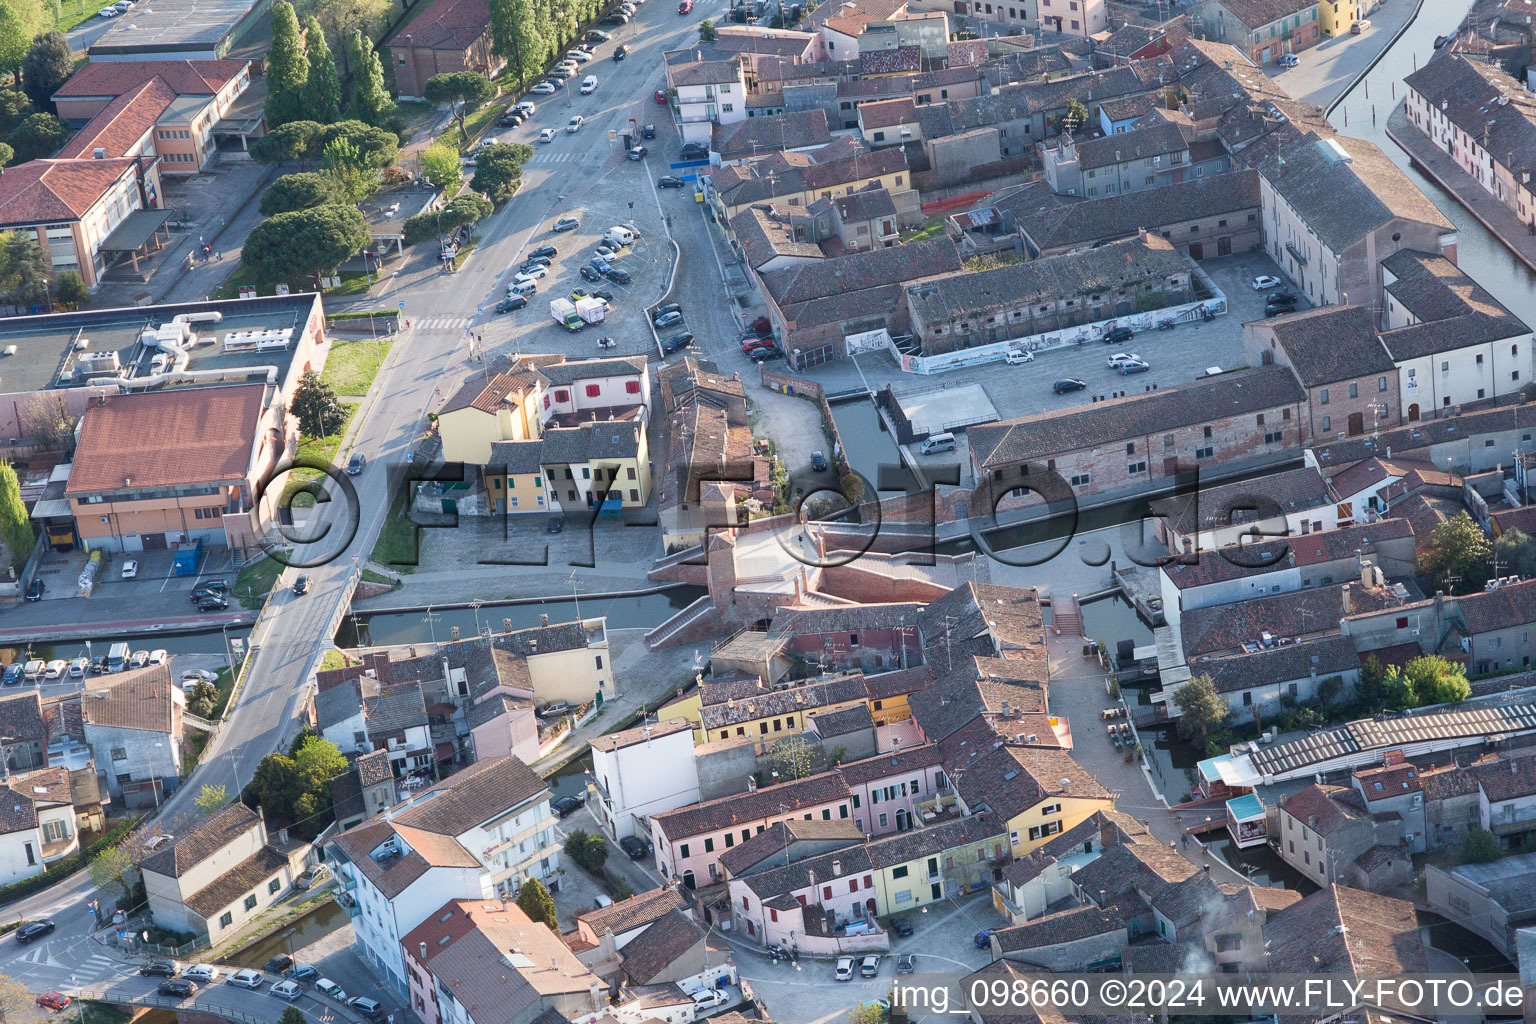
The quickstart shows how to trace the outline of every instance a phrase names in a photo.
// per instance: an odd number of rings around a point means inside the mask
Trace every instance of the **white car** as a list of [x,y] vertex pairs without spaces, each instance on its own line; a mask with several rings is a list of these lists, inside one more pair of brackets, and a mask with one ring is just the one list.
[[553,95],[556,91],[556,86],[548,82],[540,82],[529,89],[530,94],[544,96]]
[[203,984],[211,983],[220,976],[220,970],[212,964],[196,964],[182,971],[182,977],[196,981]]
[[106,7],[98,11],[98,16],[109,19],[118,17],[121,13],[116,7]]
[[83,678],[89,668],[89,660],[84,657],[78,657],[69,663],[69,676],[72,678]]
[[1138,354],[1130,353],[1116,353],[1108,358],[1107,362],[1108,368],[1117,369],[1128,362],[1139,362],[1143,360]]
[[1005,354],[1005,362],[1010,365],[1018,365],[1034,361],[1034,353],[1028,350],[1020,349],[1009,350]]
[[556,137],[556,130],[552,128],[546,128],[541,130],[538,136],[539,143],[551,143]]
[[570,118],[566,125],[566,131],[569,133],[575,133],[579,131],[584,122],[584,117],[580,115],[575,115]]
[[729,999],[728,994],[724,990],[716,988],[714,989],[703,989],[693,993],[692,997],[696,1014],[721,1006]]
[[250,969],[239,969],[228,976],[227,983],[233,985],[254,990],[259,988],[263,982],[263,977],[260,972]]
[[481,139],[477,145],[477,149],[484,149],[499,144],[500,140],[496,137],[488,137]]
[[160,665],[165,664],[168,660],[168,651],[164,649],[156,649],[150,652],[148,665]]
[[580,88],[580,93],[584,95],[591,94],[597,88],[598,82],[596,76],[589,75],[582,82]]
[[150,653],[146,649],[133,652],[130,661],[131,668],[142,668],[149,664]]
[[68,662],[63,659],[56,659],[48,662],[44,674],[44,678],[48,680],[55,680],[63,678],[68,668]]
[[1270,275],[1261,275],[1253,279],[1252,286],[1255,291],[1259,291],[1280,286],[1282,282],[1280,278]]
[[130,559],[123,564],[120,575],[122,579],[133,579],[137,577],[139,562],[134,559]]
[[579,64],[585,64],[593,59],[591,54],[582,50],[574,50],[567,53],[567,59],[574,61]]
[[542,278],[548,274],[548,267],[538,266],[534,266],[516,275],[514,280],[517,284],[526,281],[534,281]]
[[514,110],[522,113],[525,118],[531,116],[535,113],[537,108],[535,102],[524,100],[514,106]]
[[838,958],[835,969],[834,978],[838,981],[851,981],[855,973],[855,958],[846,956]]

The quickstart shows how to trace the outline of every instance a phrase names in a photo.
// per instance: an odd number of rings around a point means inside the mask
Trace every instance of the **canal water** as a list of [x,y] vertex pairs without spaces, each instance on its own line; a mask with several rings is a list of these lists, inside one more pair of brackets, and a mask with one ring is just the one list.
[[1387,117],[1404,95],[1402,79],[1424,64],[1434,52],[1433,41],[1438,35],[1454,33],[1471,6],[1470,0],[1425,0],[1415,20],[1368,74],[1331,110],[1330,121],[1341,134],[1368,140],[1383,150],[1458,229],[1457,264],[1523,320],[1536,324],[1536,276],[1452,197],[1410,166],[1408,155],[1385,134]]
[[1079,605],[1085,636],[1098,641],[1111,654],[1115,653],[1119,641],[1131,640],[1134,646],[1143,646],[1152,644],[1154,640],[1153,630],[1142,619],[1132,604],[1119,594],[1084,602]]
[[448,641],[455,625],[463,638],[474,636],[487,625],[500,633],[509,619],[513,629],[539,625],[544,614],[552,622],[570,621],[580,617],[607,616],[609,628],[650,628],[660,624],[707,592],[702,587],[678,586],[654,593],[636,596],[560,598],[533,602],[483,604],[478,608],[435,609],[347,615],[334,640],[339,648],[391,646]]
[[901,468],[902,459],[894,437],[886,430],[873,401],[865,395],[854,399],[831,404],[832,413],[850,467],[863,476],[873,488],[879,484],[879,468],[881,463]]
[[296,953],[347,924],[350,918],[345,910],[332,899],[309,913],[254,944],[238,951],[224,962],[261,970],[271,958],[281,954],[288,954],[292,950]]
[[1254,884],[1295,890],[1306,896],[1318,890],[1319,886],[1300,872],[1286,864],[1267,844],[1239,850],[1225,831],[1210,834],[1207,844],[1212,854],[1241,874],[1248,876]]

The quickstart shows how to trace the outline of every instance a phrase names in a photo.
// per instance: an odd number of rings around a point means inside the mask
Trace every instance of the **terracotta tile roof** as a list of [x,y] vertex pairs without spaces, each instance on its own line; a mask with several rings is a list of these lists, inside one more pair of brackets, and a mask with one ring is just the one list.
[[153,78],[136,88],[117,97],[85,125],[58,153],[59,158],[91,159],[95,148],[103,148],[109,158],[130,155],[142,137],[152,131],[156,122],[177,97],[177,93],[159,78]]
[[652,819],[664,835],[674,842],[746,822],[758,822],[779,814],[846,800],[850,794],[848,785],[837,772],[827,772],[768,787],[762,787],[753,792],[723,797],[655,815]]
[[249,61],[241,59],[212,60],[91,61],[74,73],[53,95],[52,99],[115,97],[127,93],[157,77],[178,95],[213,95],[248,66]]
[[1494,590],[1466,595],[1458,599],[1458,607],[1468,633],[1473,635],[1501,630],[1536,622],[1536,579],[1500,587]]
[[[1089,905],[1049,914],[1022,924],[1000,929],[993,936],[1004,954],[1017,954],[1125,930],[1126,923],[1117,910]],[[1013,959],[1028,959],[1016,955]]]
[[175,708],[168,666],[161,665],[151,667],[106,685],[90,687],[80,697],[84,725],[88,731],[92,726],[170,734],[176,732]]
[[46,745],[49,738],[39,693],[35,691],[0,696],[0,740],[11,744],[35,741]]
[[665,721],[608,734],[593,738],[590,744],[594,749],[605,752],[610,752],[677,733],[691,731],[691,725],[687,719],[676,718]]
[[9,776],[5,781],[5,785],[14,792],[38,803],[49,804],[70,804],[72,800],[71,773],[66,767],[57,766]]
[[513,370],[499,373],[488,382],[477,376],[459,386],[439,411],[439,416],[465,408],[474,408],[480,411],[493,414],[498,412],[504,407],[515,403],[512,399],[536,388],[539,382],[535,373],[525,370]]
[[722,853],[719,858],[721,864],[731,876],[739,876],[781,853],[788,847],[801,842],[815,843],[818,849],[843,848],[863,842],[866,836],[851,819],[822,820],[816,817],[810,820],[790,818],[779,821],[752,835],[749,839]]
[[1492,803],[1518,799],[1536,793],[1536,757],[1508,757],[1476,764],[1467,770],[1488,801]]
[[1325,838],[1338,830],[1353,824],[1369,822],[1369,814],[1352,806],[1351,802],[1337,798],[1354,792],[1341,787],[1312,785],[1286,797],[1278,808],[1281,814],[1290,816]]
[[1208,530],[1217,530],[1234,524],[1272,520],[1278,514],[1286,515],[1331,504],[1331,497],[1321,473],[1314,467],[1308,466],[1248,480],[1201,489],[1198,494],[1193,493],[1151,501],[1150,508],[1154,514],[1163,517],[1166,528],[1187,535]]
[[623,970],[632,984],[641,985],[649,983],[706,938],[706,931],[681,911],[673,910],[651,924],[639,935],[625,944],[622,950]]
[[1388,588],[1366,588],[1355,583],[1333,585],[1185,611],[1180,624],[1186,658],[1235,649],[1246,643],[1259,643],[1264,632],[1283,638],[1339,632],[1339,619],[1346,615],[1380,610],[1398,603]]
[[1271,972],[1280,973],[1345,976],[1413,974],[1426,971],[1426,959],[1412,903],[1333,884],[1274,915],[1263,927]]
[[431,6],[396,32],[389,45],[391,49],[406,50],[410,47],[464,51],[489,31],[490,19],[488,0],[443,0]]
[[413,851],[381,864],[369,854],[396,831],[386,820],[376,820],[356,826],[336,837],[333,842],[375,888],[387,899],[393,899],[428,871],[430,866],[424,858]]
[[909,45],[887,50],[864,52],[860,54],[862,73],[868,75],[895,74],[920,71],[922,60],[922,47],[917,45]]
[[476,763],[414,796],[405,806],[395,807],[392,819],[396,824],[448,836],[457,836],[501,813],[548,794],[548,784],[518,758],[509,756]]
[[242,803],[237,802],[227,806],[178,838],[168,846],[155,852],[143,861],[142,868],[158,874],[171,877],[180,877],[217,852],[233,840],[260,822],[258,814]]
[[1360,658],[1350,638],[1340,635],[1324,637],[1304,643],[1273,647],[1255,652],[1210,659],[1191,661],[1191,673],[1209,675],[1218,693],[1239,692],[1253,687],[1305,680],[1315,675],[1319,679],[1358,671]]
[[647,926],[683,905],[682,897],[676,889],[670,886],[664,886],[634,895],[603,908],[576,915],[576,919],[600,936],[610,929],[619,934]]
[[1252,30],[1297,13],[1313,5],[1310,0],[1223,0],[1223,6],[1239,21]]
[[103,160],[36,160],[5,169],[0,178],[0,227],[24,226],[56,222],[70,222],[80,218],[121,178],[137,166],[137,162],[129,157]]
[[998,748],[974,761],[957,781],[957,788],[967,807],[974,813],[982,805],[1007,821],[1045,801],[1068,794],[1075,799],[1111,799],[1111,794],[1063,750],[1009,746]]
[[216,915],[278,874],[288,863],[288,859],[272,846],[263,846],[258,852],[229,871],[222,874],[213,882],[185,900],[186,907],[209,921]]
[[1272,332],[1304,386],[1314,387],[1374,374],[1392,374],[1396,365],[1377,336],[1375,313],[1362,307],[1351,306],[1328,306],[1306,310],[1271,319],[1260,326]]
[[1367,524],[1359,524],[1286,538],[1284,542],[1288,545],[1298,566],[1308,566],[1352,557],[1356,549],[1369,549],[1382,541],[1413,538],[1412,524],[1405,520],[1390,518]]
[[265,384],[207,387],[109,396],[86,409],[66,494],[72,496],[134,487],[153,489],[180,485],[243,481],[248,473],[266,395]]

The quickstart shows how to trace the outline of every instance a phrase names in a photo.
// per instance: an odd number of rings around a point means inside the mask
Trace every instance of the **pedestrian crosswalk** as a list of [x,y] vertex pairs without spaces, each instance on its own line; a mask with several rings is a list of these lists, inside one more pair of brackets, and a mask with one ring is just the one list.
[[544,151],[536,150],[534,156],[527,162],[531,165],[538,164],[549,164],[560,163],[579,158],[580,154],[572,151]]
[[429,317],[420,319],[414,321],[413,326],[422,330],[443,330],[464,329],[469,325],[469,317]]

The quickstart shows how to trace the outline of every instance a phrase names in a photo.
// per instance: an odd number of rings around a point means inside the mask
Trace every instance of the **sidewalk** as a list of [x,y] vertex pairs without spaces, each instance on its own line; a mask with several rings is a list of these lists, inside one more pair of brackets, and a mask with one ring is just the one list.
[[1273,64],[1263,70],[1294,99],[1307,104],[1327,108],[1351,88],[1391,46],[1418,13],[1422,0],[1392,0],[1378,5],[1370,14],[1371,27],[1360,35],[1345,35],[1323,39],[1320,43],[1296,52],[1301,62],[1297,68],[1285,69]]
[[1536,269],[1536,236],[1510,209],[1480,186],[1477,181],[1458,166],[1452,157],[1439,149],[1408,120],[1405,100],[1395,106],[1387,121],[1386,134],[1411,157],[1415,165],[1461,204],[1527,266]]

